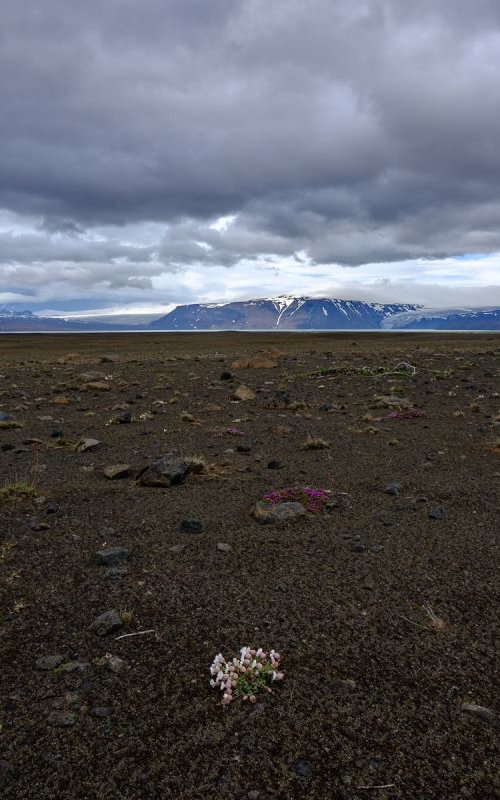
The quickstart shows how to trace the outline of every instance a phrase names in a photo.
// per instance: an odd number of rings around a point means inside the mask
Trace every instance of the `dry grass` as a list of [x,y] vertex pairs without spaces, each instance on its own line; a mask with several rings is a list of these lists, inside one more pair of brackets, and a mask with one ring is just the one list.
[[192,455],[194,456],[188,456],[184,458],[188,466],[189,472],[193,474],[204,474],[208,473],[208,466],[206,461],[203,456]]
[[22,428],[23,424],[22,423],[15,420],[0,420],[0,429],[4,429],[3,430],[7,429]]
[[11,500],[38,497],[38,492],[33,481],[22,479],[18,480],[14,480],[6,484],[0,488],[0,500],[6,501]]
[[321,438],[308,435],[307,439],[302,443],[301,448],[305,450],[317,450],[329,448],[330,446],[329,442]]

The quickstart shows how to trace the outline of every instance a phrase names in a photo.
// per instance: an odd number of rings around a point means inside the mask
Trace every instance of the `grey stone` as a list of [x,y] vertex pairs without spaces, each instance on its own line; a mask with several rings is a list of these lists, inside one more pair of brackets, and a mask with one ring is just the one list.
[[188,546],[184,543],[180,544],[177,544],[170,547],[169,549],[172,553],[177,554],[181,553],[181,552]]
[[111,672],[115,674],[119,674],[124,671],[125,665],[125,661],[117,656],[111,656],[107,661],[107,669]]
[[104,574],[104,578],[111,580],[120,580],[125,577],[128,573],[128,568],[121,566],[113,567],[106,570]]
[[80,672],[84,672],[90,668],[90,664],[87,662],[77,660],[73,660],[63,664],[63,665],[59,667],[59,671],[65,673]]
[[395,496],[399,495],[400,492],[402,487],[400,483],[394,482],[390,482],[392,483],[387,484],[384,489],[384,492],[390,495],[395,495]]
[[436,520],[442,520],[446,518],[446,512],[445,508],[441,505],[429,509],[428,514],[428,518]]
[[111,480],[115,480],[127,477],[130,475],[131,471],[130,465],[121,463],[119,464],[110,465],[104,468],[103,473],[105,477]]
[[49,671],[56,668],[63,662],[64,658],[63,656],[59,654],[43,656],[36,660],[35,665],[36,669],[42,671]]
[[50,525],[46,522],[41,521],[34,517],[30,521],[30,530],[37,532],[44,531],[50,529]]
[[181,521],[180,530],[181,533],[196,534],[202,533],[204,528],[202,521],[194,519],[185,519]]
[[90,714],[95,717],[100,718],[106,718],[110,716],[112,712],[112,709],[108,707],[95,706],[90,709]]
[[99,565],[114,566],[122,563],[128,559],[130,555],[129,551],[120,546],[111,547],[95,552],[95,559]]
[[351,679],[335,679],[332,683],[332,688],[340,690],[347,690],[351,691],[356,689],[357,685],[355,681]]
[[90,626],[90,630],[96,633],[101,637],[119,630],[123,627],[123,621],[119,612],[115,609],[102,613]]
[[188,473],[188,465],[182,458],[178,457],[175,453],[171,452],[166,454],[144,469],[139,476],[138,483],[143,486],[164,487],[168,487],[180,484],[184,481]]
[[254,506],[253,515],[260,524],[270,524],[293,520],[305,515],[306,511],[301,503],[293,502],[286,502],[273,505],[266,503],[262,501],[258,501]]
[[217,550],[220,552],[227,553],[231,551],[231,547],[229,544],[221,542],[217,543]]
[[498,722],[498,716],[494,712],[487,708],[476,704],[464,704],[460,707],[462,711],[490,725],[496,725]]
[[313,769],[312,765],[309,761],[303,760],[299,760],[295,766],[295,770],[298,775],[303,778],[308,778],[312,775]]
[[114,416],[113,421],[116,424],[130,424],[132,420],[132,414],[128,411],[124,411],[119,413]]
[[85,452],[95,448],[101,444],[100,441],[92,438],[81,438],[76,447],[77,452]]
[[60,711],[54,711],[49,714],[48,720],[49,724],[55,727],[71,727],[76,724],[77,719],[76,715],[72,712]]

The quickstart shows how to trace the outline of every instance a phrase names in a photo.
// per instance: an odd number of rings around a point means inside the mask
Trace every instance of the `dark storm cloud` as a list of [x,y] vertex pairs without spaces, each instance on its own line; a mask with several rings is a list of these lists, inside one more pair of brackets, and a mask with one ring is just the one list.
[[[47,241],[3,241],[3,261],[100,263],[122,259],[122,280],[142,284],[130,262],[150,265],[151,272],[194,263],[228,266],[264,254],[278,257],[306,252],[314,262],[354,265],[370,261],[500,250],[500,158],[500,6],[497,0],[357,0],[94,0],[2,0],[0,15],[0,207],[42,217]],[[80,234],[98,225],[125,225],[154,220],[169,226],[154,255],[142,246],[95,243]],[[237,215],[225,234],[208,227],[219,215]],[[55,230],[67,237],[54,245]]]

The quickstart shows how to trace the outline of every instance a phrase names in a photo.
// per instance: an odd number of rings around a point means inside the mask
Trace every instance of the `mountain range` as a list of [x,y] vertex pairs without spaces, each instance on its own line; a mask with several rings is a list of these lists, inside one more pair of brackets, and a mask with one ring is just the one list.
[[277,298],[266,298],[239,302],[179,305],[167,314],[142,325],[124,322],[125,315],[109,317],[110,323],[98,315],[77,319],[58,317],[43,317],[28,310],[15,311],[0,307],[0,332],[48,332],[133,331],[258,330],[486,330],[500,330],[500,308],[442,309],[427,309],[416,304],[390,304],[370,303],[354,300],[282,296]]

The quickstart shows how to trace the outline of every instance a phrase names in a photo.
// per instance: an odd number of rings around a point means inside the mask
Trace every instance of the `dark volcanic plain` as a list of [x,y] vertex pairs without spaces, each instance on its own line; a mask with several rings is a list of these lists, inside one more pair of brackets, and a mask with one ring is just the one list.
[[[5,336],[0,339],[0,411],[14,418],[0,421],[0,792],[3,800],[122,800],[279,798],[417,800],[499,797],[499,638],[500,336],[493,334],[159,334]],[[252,705],[239,699],[225,709],[209,683],[209,667],[217,652],[232,657],[245,644],[280,650],[286,679]],[[251,516],[252,507],[267,491],[293,485],[331,489],[331,509],[285,523],[263,525]],[[139,485],[137,475],[155,459],[170,451],[205,460],[179,485],[164,488]],[[129,559],[114,565],[98,564],[95,552],[118,545],[129,551]],[[103,634],[90,627],[98,616],[115,609],[117,629]],[[102,470],[117,463],[130,466],[126,477],[108,480]],[[242,383],[254,390],[255,398],[237,402],[232,395]],[[183,519],[203,522],[202,533],[180,532]],[[328,442],[323,449],[303,449],[307,437]],[[101,443],[81,453],[77,448],[83,438]],[[261,367],[240,365],[256,355]],[[22,497],[23,487],[38,496]]]

